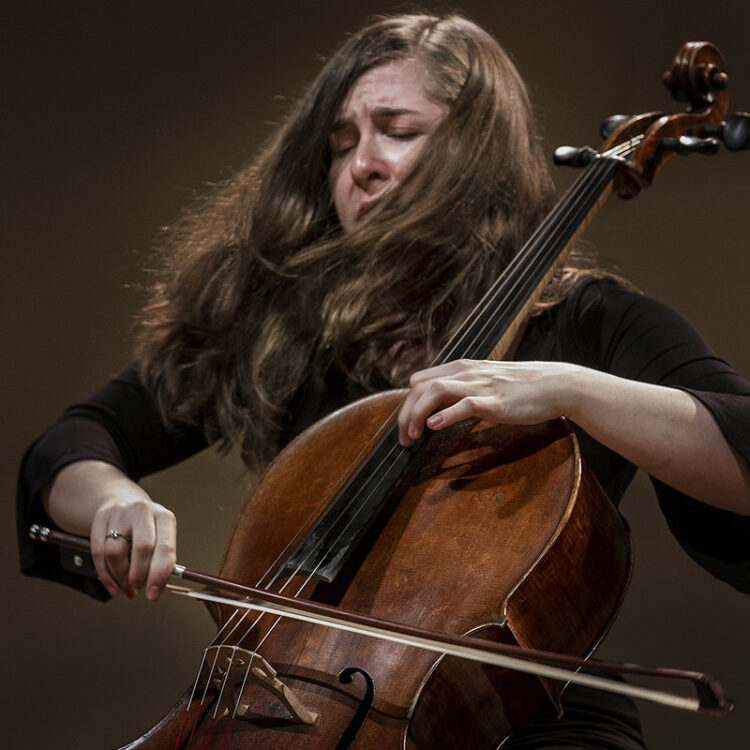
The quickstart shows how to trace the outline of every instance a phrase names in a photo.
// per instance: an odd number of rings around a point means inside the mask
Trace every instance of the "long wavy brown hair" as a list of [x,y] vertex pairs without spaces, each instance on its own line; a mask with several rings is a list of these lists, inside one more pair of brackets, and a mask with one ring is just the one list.
[[[346,40],[323,69],[273,138],[248,167],[190,207],[161,238],[148,301],[139,318],[137,350],[145,383],[153,390],[166,421],[197,425],[223,448],[239,443],[246,464],[255,466],[276,452],[288,402],[315,369],[322,373],[333,364],[367,390],[405,384],[409,371],[428,363],[491,283],[496,279],[550,206],[553,189],[540,146],[526,90],[512,62],[488,32],[461,16],[416,14],[382,18]],[[426,95],[448,106],[449,113],[429,139],[410,178],[383,198],[354,231],[343,233],[334,209],[328,182],[330,133],[345,96],[359,76],[376,66],[405,59],[421,62],[427,74]],[[539,306],[551,305],[565,295],[577,273],[575,262],[552,282]]]

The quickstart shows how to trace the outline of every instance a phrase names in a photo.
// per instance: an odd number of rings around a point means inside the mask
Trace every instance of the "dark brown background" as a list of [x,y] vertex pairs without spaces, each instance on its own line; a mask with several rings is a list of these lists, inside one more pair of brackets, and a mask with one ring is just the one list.
[[[12,3],[2,18],[3,276],[3,491],[6,498],[2,558],[8,603],[4,620],[3,745],[16,748],[112,748],[140,734],[176,700],[197,666],[201,646],[213,633],[208,616],[197,606],[167,597],[162,604],[115,602],[106,607],[49,583],[18,576],[12,510],[15,468],[25,445],[71,401],[85,396],[129,361],[129,323],[138,298],[130,288],[156,231],[196,192],[244,162],[281,117],[286,99],[298,94],[336,43],[375,12],[402,8],[389,2],[270,3],[181,1],[144,3]],[[617,4],[580,2],[464,2],[463,10],[494,32],[513,55],[532,92],[548,145],[596,143],[598,123],[608,114],[672,107],[659,80],[682,41],[707,38],[720,46],[729,63],[733,108],[750,110],[750,2]],[[747,375],[750,361],[746,340],[747,235],[750,225],[747,183],[750,153],[674,159],[655,186],[633,203],[611,201],[586,236],[639,286],[685,314],[717,351]],[[636,541],[636,570],[630,598],[601,653],[610,657],[708,670],[720,678],[737,701],[736,714],[724,719],[699,718],[664,708],[643,707],[645,729],[652,748],[745,748],[750,734],[750,687],[747,643],[749,600],[712,578],[687,559],[666,530],[647,482],[639,479],[623,505]],[[147,483],[155,495],[176,512],[181,524],[179,560],[194,567],[213,571],[248,481],[237,462],[205,455]],[[558,185],[565,186],[572,175],[556,170]]]

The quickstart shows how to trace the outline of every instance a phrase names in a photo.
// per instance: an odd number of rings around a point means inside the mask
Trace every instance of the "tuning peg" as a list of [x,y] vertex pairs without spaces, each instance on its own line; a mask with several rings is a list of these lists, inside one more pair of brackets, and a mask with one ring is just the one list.
[[677,138],[667,138],[661,139],[660,144],[662,149],[668,151],[673,151],[680,154],[700,153],[706,155],[711,155],[717,153],[720,147],[720,143],[718,139],[713,137],[705,138],[700,138],[692,136],[681,136]]
[[708,137],[713,137],[722,139],[727,149],[731,151],[737,151],[750,148],[750,114],[746,113],[737,113],[731,117],[724,123],[717,125],[706,125],[701,128],[701,135]]
[[554,153],[553,160],[555,165],[574,167],[582,167],[587,165],[593,160],[596,155],[596,151],[589,146],[578,147],[566,146],[561,146],[556,149]]
[[616,114],[607,118],[600,126],[600,136],[605,140],[620,126],[631,119],[631,115],[620,114]]

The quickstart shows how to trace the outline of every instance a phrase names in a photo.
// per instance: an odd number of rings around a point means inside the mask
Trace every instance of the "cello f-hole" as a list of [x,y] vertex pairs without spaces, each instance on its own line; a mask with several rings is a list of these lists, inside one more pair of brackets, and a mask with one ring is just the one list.
[[364,669],[357,667],[348,667],[340,672],[338,676],[339,681],[343,684],[351,684],[354,674],[361,674],[365,681],[365,693],[352,719],[340,738],[340,739],[334,750],[347,750],[355,738],[357,733],[364,722],[366,714],[371,706],[374,698],[374,682],[371,676]]

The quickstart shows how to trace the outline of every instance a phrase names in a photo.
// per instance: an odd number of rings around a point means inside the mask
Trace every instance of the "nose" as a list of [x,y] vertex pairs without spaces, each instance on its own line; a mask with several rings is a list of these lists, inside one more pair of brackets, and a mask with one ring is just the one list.
[[350,168],[353,181],[360,187],[365,190],[369,188],[381,186],[382,182],[389,180],[390,172],[388,162],[384,155],[376,137],[368,135],[360,138],[350,162]]

